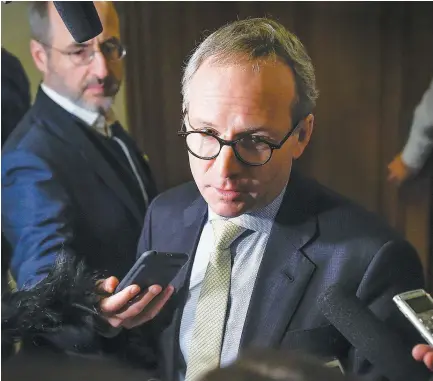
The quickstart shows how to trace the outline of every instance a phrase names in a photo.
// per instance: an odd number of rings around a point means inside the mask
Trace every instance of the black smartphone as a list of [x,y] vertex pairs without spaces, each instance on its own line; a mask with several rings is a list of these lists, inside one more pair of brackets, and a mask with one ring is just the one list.
[[116,294],[129,286],[134,284],[139,285],[142,291],[153,285],[159,285],[164,289],[171,283],[178,273],[180,269],[184,266],[188,259],[188,255],[183,253],[169,253],[152,251],[148,251],[142,254],[127,274],[118,285],[115,291]]

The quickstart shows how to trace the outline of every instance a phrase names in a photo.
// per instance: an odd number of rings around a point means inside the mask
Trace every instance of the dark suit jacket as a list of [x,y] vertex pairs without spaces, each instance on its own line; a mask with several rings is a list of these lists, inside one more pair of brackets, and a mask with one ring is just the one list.
[[[27,76],[21,63],[16,57],[2,47],[1,50],[1,61],[2,65],[1,70],[1,144],[2,146],[10,134],[14,129],[30,107],[30,85]],[[8,272],[11,255],[10,246],[2,233],[1,242],[1,256],[2,292],[8,288]]]
[[[338,356],[348,368],[358,373],[372,373],[371,367],[329,323],[319,311],[316,301],[319,296],[328,286],[339,283],[347,290],[352,290],[381,319],[400,330],[403,337],[408,337],[403,330],[408,329],[415,336],[414,340],[420,341],[421,337],[407,325],[393,304],[392,296],[403,291],[424,287],[422,267],[414,249],[376,216],[314,182],[293,173],[277,216],[263,258],[251,300],[241,340],[241,349],[254,346],[307,351],[319,356]],[[193,182],[161,194],[149,208],[139,246],[139,253],[149,250],[184,252],[190,254],[190,262],[175,281],[177,292],[149,327],[156,333],[161,361],[160,369],[162,380],[175,380],[175,374],[181,363],[179,359],[179,328],[184,304],[188,293],[190,272],[201,231],[207,219],[207,205]],[[408,351],[413,343],[408,344]]]
[[[11,271],[20,288],[27,283],[33,284],[47,273],[60,250],[85,258],[88,267],[122,278],[134,263],[137,244],[144,220],[145,210],[144,201],[135,199],[131,192],[90,139],[91,134],[98,134],[49,98],[43,91],[39,90],[35,103],[9,138],[2,150],[2,229],[13,250]],[[119,128],[117,134],[128,146],[150,198],[154,197],[156,192],[149,168],[131,138]],[[132,183],[139,185],[131,170],[125,167],[125,176],[131,176]]]

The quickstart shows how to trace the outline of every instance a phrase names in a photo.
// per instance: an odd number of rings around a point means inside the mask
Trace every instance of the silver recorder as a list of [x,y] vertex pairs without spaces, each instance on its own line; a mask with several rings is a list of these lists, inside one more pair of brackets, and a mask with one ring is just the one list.
[[429,345],[433,346],[433,300],[431,296],[422,289],[408,291],[394,296],[393,300],[400,310],[415,327],[429,344]]

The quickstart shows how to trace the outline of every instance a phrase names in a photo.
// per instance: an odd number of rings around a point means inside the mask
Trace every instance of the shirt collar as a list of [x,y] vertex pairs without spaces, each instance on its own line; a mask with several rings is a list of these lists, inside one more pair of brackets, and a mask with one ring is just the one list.
[[211,210],[211,209],[208,205],[208,221],[219,219],[227,220],[245,228],[251,230],[267,234],[270,234],[274,221],[280,207],[286,190],[287,184],[286,185],[277,197],[269,204],[263,208],[247,213],[241,215],[233,218],[227,218],[220,216]]
[[67,98],[61,95],[54,90],[47,86],[46,84],[42,83],[41,87],[45,94],[49,97],[56,103],[63,108],[68,112],[75,116],[93,128],[100,133],[105,136],[110,136],[110,130],[106,128],[107,123],[116,121],[115,120],[114,114],[110,108],[108,117],[106,117],[99,113],[91,111],[77,105]]

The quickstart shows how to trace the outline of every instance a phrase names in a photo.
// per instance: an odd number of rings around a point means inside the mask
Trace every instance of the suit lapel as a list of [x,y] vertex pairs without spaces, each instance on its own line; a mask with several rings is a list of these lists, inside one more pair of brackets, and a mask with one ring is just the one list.
[[[120,123],[116,122],[111,127],[113,135],[117,137],[125,143],[130,151],[131,155],[131,158],[135,165],[139,175],[142,181],[150,203],[157,193],[155,187],[150,167],[148,163],[144,158],[138,148],[136,144],[130,136],[123,128]],[[136,181],[135,176],[133,181]]]
[[143,216],[138,205],[134,202],[133,198],[124,184],[93,144],[84,131],[85,124],[69,113],[52,100],[40,89],[35,104],[35,109],[41,110],[40,115],[44,115],[49,121],[48,127],[64,141],[74,146],[80,154],[88,163],[90,168],[92,168],[101,179],[114,193],[119,199],[130,211],[140,225],[143,223]]
[[297,175],[293,174],[288,186],[280,209],[275,220],[256,280],[241,340],[241,348],[256,346],[272,347],[278,344],[287,328],[305,291],[315,269],[315,265],[303,254],[302,249],[315,235],[317,228],[317,220],[311,208],[314,208],[314,201],[306,199],[305,189],[301,189]]
[[207,204],[200,195],[184,212],[183,225],[179,225],[179,230],[178,234],[174,233],[171,237],[172,241],[170,246],[175,247],[177,251],[185,252],[189,255],[188,265],[183,267],[177,277],[174,284],[177,289],[176,295],[172,299],[168,315],[172,317],[170,323],[161,335],[162,352],[167,356],[164,362],[164,370],[167,376],[166,380],[173,380],[177,379],[176,373],[179,368],[178,364],[180,357],[179,338],[179,334],[182,315],[189,291],[189,282],[195,255],[201,232],[206,221],[207,213]]

